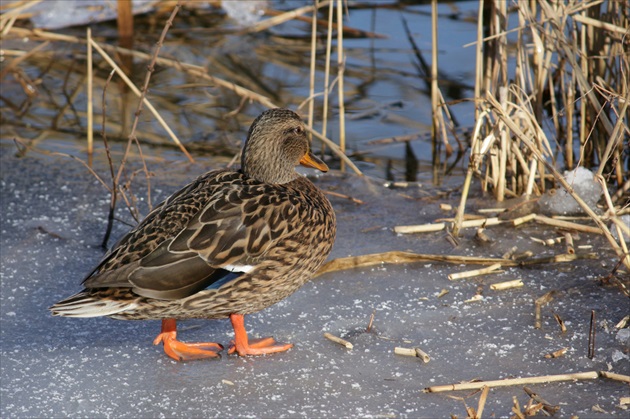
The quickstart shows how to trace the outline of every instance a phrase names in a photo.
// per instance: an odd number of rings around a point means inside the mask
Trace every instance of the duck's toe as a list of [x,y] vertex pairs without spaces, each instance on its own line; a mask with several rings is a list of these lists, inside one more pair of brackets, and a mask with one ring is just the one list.
[[177,361],[186,361],[209,358],[220,358],[219,352],[223,349],[223,346],[217,343],[211,342],[187,343],[181,342],[175,339],[166,338],[168,339],[162,339],[164,346],[164,350],[167,355]]
[[232,341],[227,354],[239,353],[237,354],[241,356],[254,355],[260,355],[286,351],[294,346],[290,343],[277,343],[273,337],[264,337],[266,338],[252,339],[247,342]]
[[184,343],[176,339],[176,319],[163,319],[161,333],[153,340],[154,346],[163,343],[165,353],[170,357],[178,361],[186,361],[198,359],[213,358],[220,358],[219,352],[223,349],[222,345],[212,342]]

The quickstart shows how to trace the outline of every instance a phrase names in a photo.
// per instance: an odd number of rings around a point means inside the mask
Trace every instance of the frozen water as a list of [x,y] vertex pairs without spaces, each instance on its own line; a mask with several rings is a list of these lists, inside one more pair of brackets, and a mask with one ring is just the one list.
[[[109,0],[46,0],[27,9],[29,13],[33,13],[31,20],[36,27],[52,30],[77,25],[83,25],[100,21],[115,19],[117,15],[116,3]],[[155,0],[132,0],[132,6],[134,14],[146,12],[151,9],[156,2]]]
[[[127,322],[102,318],[74,319],[52,317],[46,307],[80,289],[80,280],[104,255],[99,246],[106,222],[108,199],[103,187],[76,161],[32,154],[16,159],[12,142],[0,142],[1,238],[0,347],[0,416],[8,418],[33,417],[323,417],[354,416],[429,417],[466,416],[464,402],[449,398],[450,393],[422,394],[423,387],[475,379],[495,379],[609,369],[622,374],[630,374],[630,364],[617,353],[628,354],[628,345],[613,326],[628,312],[627,300],[616,287],[600,287],[598,279],[607,274],[616,262],[613,254],[601,251],[600,260],[521,268],[507,268],[504,273],[472,280],[448,281],[447,274],[467,268],[432,262],[396,265],[379,265],[330,273],[314,279],[287,300],[245,319],[251,337],[274,335],[278,340],[296,343],[288,353],[249,358],[224,355],[219,361],[174,362],[150,343],[159,330],[159,321]],[[544,256],[555,250],[528,242],[536,227],[486,229],[494,242],[483,246],[472,241],[473,232],[465,230],[459,246],[453,249],[442,233],[400,236],[393,234],[392,226],[429,222],[444,216],[432,188],[415,185],[402,189],[385,189],[381,182],[333,173],[317,177],[319,187],[363,200],[363,206],[337,196],[330,196],[338,215],[339,232],[333,258],[402,249],[422,253],[497,256],[515,245]],[[530,385],[542,398],[561,406],[560,416],[609,417],[591,410],[596,403],[612,415],[627,416],[616,407],[628,391],[627,384],[601,379],[589,381]],[[204,164],[151,163],[155,200],[163,198],[190,179],[218,163],[205,160]],[[215,340],[227,345],[233,336],[228,320],[181,322],[180,338],[185,341]],[[528,399],[521,387],[492,389],[485,407],[487,416],[510,417],[513,395],[523,407]],[[533,328],[533,300],[552,289],[557,291],[552,302],[543,308],[543,329]],[[595,359],[587,359],[588,330],[591,310],[597,311],[598,322]],[[420,347],[432,357],[429,363],[392,354],[394,347]],[[502,292],[490,291],[489,284],[521,277],[526,286]],[[350,351],[323,338],[325,331],[352,341],[354,349]],[[606,250],[601,238],[583,235],[580,242]],[[478,393],[458,392],[469,406],[477,406]],[[544,355],[567,346],[566,356],[548,360]],[[556,313],[565,321],[568,331],[562,335],[552,314]],[[97,159],[94,170],[106,175],[106,167]],[[116,216],[131,223],[128,211],[121,209]],[[135,192],[143,191],[142,176],[136,176]],[[478,293],[484,294],[481,302],[463,303]],[[375,312],[373,330],[365,332],[371,314]],[[128,228],[118,223],[115,237]],[[146,214],[146,202],[140,201],[140,210]],[[450,292],[438,298],[442,289]]]
[[[630,214],[626,214],[619,217],[621,221],[626,227],[630,228]],[[615,240],[618,240],[619,236],[618,231],[614,223],[610,224],[609,228]],[[630,243],[630,237],[622,231],[621,234],[622,234],[626,243]]]
[[[582,167],[578,167],[572,171],[565,171],[564,176],[566,180],[572,187],[575,193],[591,208],[595,208],[602,194],[601,186],[595,181],[593,173],[589,170]],[[567,190],[562,187],[549,192],[540,198],[539,205],[543,211],[556,215],[567,215],[583,213],[582,209],[578,204],[576,200],[571,196]]]
[[225,1],[221,2],[221,7],[223,8],[230,18],[234,19],[240,26],[246,27],[258,22],[263,14],[266,7],[268,7],[268,0],[240,0],[238,1]]

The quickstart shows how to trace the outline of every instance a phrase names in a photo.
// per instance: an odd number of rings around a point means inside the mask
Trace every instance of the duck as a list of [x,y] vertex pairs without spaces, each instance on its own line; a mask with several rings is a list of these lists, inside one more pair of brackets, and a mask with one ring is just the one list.
[[229,345],[228,354],[261,355],[286,351],[294,344],[277,342],[273,337],[249,339],[243,317],[258,312],[290,296],[311,279],[330,253],[336,237],[336,219],[333,207],[323,192],[306,177],[295,170],[299,164],[327,173],[329,167],[312,152],[304,123],[298,114],[288,109],[275,108],[264,111],[251,124],[241,152],[241,169],[219,169],[205,173],[157,205],[142,221],[119,240],[82,282],[83,290],[49,307],[54,316],[85,318],[103,316],[124,320],[161,320],[161,331],[152,343],[162,344],[165,354],[177,361],[219,357],[224,345],[214,342],[185,343],[177,339],[177,320],[229,318],[234,331],[234,338]]

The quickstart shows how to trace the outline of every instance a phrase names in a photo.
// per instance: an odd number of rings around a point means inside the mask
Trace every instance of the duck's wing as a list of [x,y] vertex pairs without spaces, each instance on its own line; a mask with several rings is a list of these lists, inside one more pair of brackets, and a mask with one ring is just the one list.
[[[84,285],[89,288],[112,287],[131,287],[136,294],[150,298],[169,299],[183,298],[209,287],[218,287],[241,274],[252,270],[268,248],[282,239],[287,230],[287,217],[295,216],[295,211],[282,208],[291,203],[281,196],[283,192],[265,185],[234,182],[208,196],[201,208],[177,233],[164,240],[152,251],[136,261],[93,275],[85,281]],[[161,223],[169,221],[160,218]]]

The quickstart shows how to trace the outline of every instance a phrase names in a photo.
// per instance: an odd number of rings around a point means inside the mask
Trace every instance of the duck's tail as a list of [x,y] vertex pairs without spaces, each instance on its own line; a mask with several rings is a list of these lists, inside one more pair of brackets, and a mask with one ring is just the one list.
[[111,294],[104,289],[103,291],[84,290],[53,305],[49,309],[54,316],[59,316],[85,318],[92,317],[109,316],[135,309],[138,305],[137,299],[132,300],[121,298],[116,298],[116,295]]

